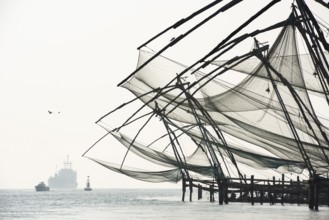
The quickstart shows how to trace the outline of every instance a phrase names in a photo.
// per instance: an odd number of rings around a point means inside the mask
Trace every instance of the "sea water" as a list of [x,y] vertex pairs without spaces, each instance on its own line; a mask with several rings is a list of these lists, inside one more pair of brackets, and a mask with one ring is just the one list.
[[272,205],[266,204],[256,204],[252,206],[250,203],[230,203],[226,205],[218,205],[218,202],[210,203],[209,196],[204,191],[203,200],[196,200],[196,193],[193,194],[193,202],[189,202],[189,193],[186,194],[185,202],[181,202],[181,190],[177,189],[95,189],[89,192],[81,190],[52,190],[48,192],[36,192],[32,190],[0,190],[0,219],[47,219],[45,220],[60,219],[111,219],[115,220],[126,219],[141,219],[146,220],[161,219],[172,220],[184,219],[191,220],[202,219],[206,220],[221,219],[238,219],[245,220],[260,219],[264,220],[271,219],[322,220],[329,220],[329,208],[326,206],[320,206],[319,211],[313,211],[309,210],[307,205],[286,204],[282,206],[281,204]]

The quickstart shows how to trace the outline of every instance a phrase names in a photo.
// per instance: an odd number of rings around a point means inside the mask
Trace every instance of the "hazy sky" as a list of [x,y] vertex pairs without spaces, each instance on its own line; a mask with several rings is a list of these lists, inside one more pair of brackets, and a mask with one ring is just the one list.
[[[136,65],[138,52],[136,48],[151,37],[170,25],[212,1],[209,0],[128,0],[124,1],[98,0],[0,0],[0,96],[1,100],[0,119],[0,188],[32,188],[40,181],[47,181],[49,177],[62,167],[67,154],[73,163],[73,168],[77,170],[79,187],[84,187],[87,174],[91,177],[92,186],[99,188],[116,187],[141,187],[176,186],[172,184],[147,184],[114,173],[81,156],[86,149],[104,134],[104,130],[94,124],[97,119],[123,102],[133,98],[129,92],[115,85],[132,72]],[[289,6],[292,1],[285,1],[285,11],[278,5],[272,16],[288,16]],[[227,30],[231,24],[226,21],[227,27],[214,27],[214,38]],[[239,9],[241,13],[259,3],[257,0],[249,0],[246,6]],[[239,11],[234,11],[230,18],[232,22],[240,17]],[[319,13],[328,17],[328,10],[319,11]],[[202,39],[194,42],[201,45]],[[113,140],[110,144],[119,144]],[[55,112],[48,115],[48,110]]]

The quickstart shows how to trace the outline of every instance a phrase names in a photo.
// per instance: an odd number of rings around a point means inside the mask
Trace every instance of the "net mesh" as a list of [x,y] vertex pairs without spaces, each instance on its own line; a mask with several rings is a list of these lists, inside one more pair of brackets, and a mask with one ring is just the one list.
[[[301,153],[301,146],[317,173],[324,174],[329,170],[328,162],[329,148],[327,138],[329,134],[328,128],[319,122],[309,96],[310,92],[324,98],[325,93],[321,88],[317,76],[313,74],[316,67],[312,67],[309,54],[299,55],[295,27],[288,23],[282,29],[277,39],[266,54],[265,58],[269,66],[255,58],[248,59],[238,64],[238,61],[227,64],[222,59],[211,63],[225,72],[225,76],[234,76],[235,71],[245,73],[245,78],[237,84],[232,84],[219,77],[214,78],[209,72],[203,72],[192,69],[187,70],[187,66],[160,55],[153,59],[154,53],[146,50],[140,50],[137,69],[151,58],[147,65],[137,71],[131,79],[122,85],[140,99],[143,103],[165,119],[168,127],[173,127],[196,143],[191,153],[184,155],[184,163],[171,153],[157,150],[148,144],[144,144],[120,132],[114,132],[108,129],[112,136],[130,151],[142,158],[158,165],[165,167],[163,171],[144,171],[114,164],[92,158],[96,162],[112,170],[140,180],[155,182],[169,181],[177,182],[186,170],[198,176],[209,177],[214,176],[215,170],[214,153],[225,165],[228,174],[230,166],[242,164],[256,169],[274,169],[281,172],[301,173],[306,168],[305,159]],[[186,129],[182,124],[196,127],[192,129]],[[171,140],[166,146],[178,142],[177,140]],[[178,78],[177,75],[184,71],[185,75]],[[295,128],[297,135],[292,132],[291,125]],[[219,129],[223,136],[218,135]],[[324,59],[328,59],[328,52]],[[296,135],[300,138],[296,142]],[[240,144],[235,143],[238,139]]]

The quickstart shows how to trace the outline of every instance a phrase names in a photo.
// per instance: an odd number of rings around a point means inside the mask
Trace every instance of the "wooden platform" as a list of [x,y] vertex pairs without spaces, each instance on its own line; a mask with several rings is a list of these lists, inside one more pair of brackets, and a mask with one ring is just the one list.
[[266,203],[274,204],[279,203],[283,205],[284,203],[295,204],[309,204],[309,208],[317,210],[319,205],[325,205],[329,206],[329,179],[320,177],[306,181],[300,181],[299,176],[296,181],[290,180],[286,182],[284,174],[281,179],[275,179],[275,176],[271,179],[255,179],[253,175],[249,178],[245,178],[244,180],[237,178],[229,178],[214,180],[204,180],[188,179],[184,178],[182,182],[182,189],[183,193],[182,198],[184,202],[185,198],[186,187],[190,192],[190,201],[192,201],[193,188],[196,188],[198,192],[198,199],[202,199],[202,192],[204,191],[209,192],[209,196],[210,202],[215,202],[215,198],[214,194],[218,192],[218,201],[220,205],[229,203],[230,202],[247,202],[252,204],[257,203],[261,204]]

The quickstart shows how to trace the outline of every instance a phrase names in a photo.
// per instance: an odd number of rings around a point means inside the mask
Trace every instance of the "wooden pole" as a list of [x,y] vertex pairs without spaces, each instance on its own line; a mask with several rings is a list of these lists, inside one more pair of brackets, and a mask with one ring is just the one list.
[[317,212],[318,209],[319,203],[319,193],[320,189],[319,178],[317,175],[315,175],[314,180],[314,208]]
[[250,190],[251,198],[251,204],[254,205],[254,175],[251,175],[251,186]]
[[314,209],[314,197],[315,193],[314,190],[314,182],[313,178],[309,180],[309,209]]
[[300,179],[298,175],[297,177],[297,201],[298,207],[300,204]]
[[282,176],[282,181],[281,196],[281,205],[283,205],[284,195],[284,182],[285,178],[283,173]]
[[329,208],[329,189],[327,187],[327,205]]
[[224,196],[224,203],[227,204],[229,203],[228,194],[228,184],[224,184],[226,185],[223,187],[225,187]]
[[271,189],[270,181],[268,179],[268,195],[269,201],[272,206],[273,202],[273,201]]
[[290,179],[290,188],[289,193],[290,191],[289,196],[289,200],[291,204],[292,202],[292,196],[291,196],[293,188],[292,187],[292,179]]
[[314,208],[317,212],[318,211],[319,201],[319,184],[315,183],[317,184],[314,184]]
[[189,180],[189,184],[190,196],[190,200],[189,198],[190,202],[192,202],[192,198],[193,188],[193,182],[191,177]]
[[276,204],[275,203],[276,198],[277,196],[275,192],[275,176],[273,176],[273,182],[272,186],[273,190],[272,205]]
[[214,202],[214,198],[213,185],[208,186],[210,187],[209,191],[210,197],[210,202]]
[[186,187],[185,177],[183,177],[182,180],[182,201],[184,202],[185,201],[185,197]]
[[327,205],[329,208],[329,189],[327,189]]
[[223,188],[223,182],[222,180],[218,180],[218,193],[219,201],[219,205],[223,205],[224,198],[224,194],[223,190],[224,186]]
[[242,185],[242,181],[240,178],[240,192],[239,201],[240,199],[242,203],[242,193],[243,189]]
[[[262,187],[260,190],[260,204],[263,205],[264,189]],[[264,187],[266,183],[265,182],[264,180],[264,185],[263,185]]]
[[202,188],[200,184],[198,184],[198,200],[202,199]]

